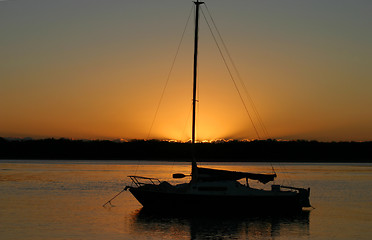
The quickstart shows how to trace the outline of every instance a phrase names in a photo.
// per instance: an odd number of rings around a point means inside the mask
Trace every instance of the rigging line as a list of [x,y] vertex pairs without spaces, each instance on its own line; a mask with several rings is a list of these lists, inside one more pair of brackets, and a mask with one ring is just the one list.
[[[236,74],[241,84],[246,95],[255,115],[262,130],[264,135],[267,137],[265,138],[270,138],[270,136],[265,126],[259,113],[251,96],[249,93],[245,84],[241,77],[241,76],[231,56],[226,44],[225,43],[219,30],[211,14],[207,5],[205,3],[205,7],[207,11],[208,15],[211,20],[215,30],[217,33],[225,51],[226,52],[230,62],[231,63]],[[272,163],[270,162],[271,167],[273,172],[275,173],[274,167]]]
[[154,117],[152,122],[146,139],[149,139],[150,135],[156,119],[157,115],[159,111],[160,106],[163,99],[164,95],[166,89],[172,72],[175,64],[176,59],[178,55],[181,45],[183,41],[186,30],[189,23],[190,18],[193,11],[193,7],[192,7],[189,14],[187,21],[182,34],[180,41],[178,45],[177,50],[172,62],[171,67],[166,80],[164,88],[163,88],[161,96],[156,109]]
[[201,11],[206,22],[214,40],[220,53],[224,63],[227,69],[231,79],[233,81],[236,91],[237,91],[240,98],[245,109],[253,127],[258,139],[262,139],[261,138],[258,132],[251,115],[249,112],[247,107],[235,81],[231,71],[228,65],[220,47],[214,34],[206,17],[201,7]]
[[208,14],[217,33],[225,51],[227,53],[229,60],[231,63],[245,92],[252,108],[257,118],[261,128],[268,139],[269,137],[270,139],[270,135],[267,130],[267,129],[264,124],[260,115],[251,96],[248,91],[244,82],[242,79],[240,74],[231,56],[219,30],[218,29],[216,24],[206,4],[205,5],[206,9]]
[[[266,136],[266,137],[270,138],[270,134],[269,134],[257,109],[254,102],[247,89],[246,85],[245,85],[235,64],[221,35],[213,18],[212,15],[209,10],[207,4],[204,4],[208,14],[219,37],[219,38],[223,45],[224,49],[228,56],[229,60],[231,63],[237,75],[249,101],[254,112],[255,113],[261,128]],[[290,185],[292,184],[291,179],[286,172],[287,172],[287,170],[283,165],[283,164],[279,162],[278,164],[281,171],[281,175],[284,175],[284,183],[286,183]],[[273,165],[270,161],[270,163],[273,173],[276,173]]]

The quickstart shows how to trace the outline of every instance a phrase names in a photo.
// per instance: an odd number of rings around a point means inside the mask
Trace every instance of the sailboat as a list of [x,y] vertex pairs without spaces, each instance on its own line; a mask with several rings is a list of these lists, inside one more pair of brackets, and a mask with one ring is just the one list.
[[[136,199],[142,204],[144,209],[163,212],[170,212],[174,213],[181,212],[207,211],[214,212],[239,213],[248,212],[252,213],[283,212],[288,213],[300,211],[305,207],[311,207],[309,199],[310,193],[310,188],[302,188],[273,184],[270,190],[261,189],[250,187],[248,181],[251,180],[256,180],[264,184],[274,181],[277,176],[275,172],[270,174],[241,172],[198,167],[195,157],[191,160],[191,179],[189,183],[173,185],[167,182],[154,178],[133,175],[129,176],[132,181],[132,186],[125,186],[125,190],[129,190]],[[197,0],[194,1],[195,7],[194,63],[193,74],[193,105],[192,128],[192,145],[195,146],[195,130],[196,108],[198,45],[199,9],[204,2]],[[175,173],[172,178],[184,178],[186,175],[179,173]],[[246,179],[245,184],[243,184],[238,180]]]

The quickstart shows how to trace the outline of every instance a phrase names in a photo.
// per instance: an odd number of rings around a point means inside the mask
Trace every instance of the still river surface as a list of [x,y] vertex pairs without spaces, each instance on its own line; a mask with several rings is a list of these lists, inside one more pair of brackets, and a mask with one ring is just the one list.
[[[311,204],[316,208],[299,216],[287,217],[253,217],[245,216],[235,217],[217,216],[177,217],[149,215],[141,211],[141,206],[129,192],[124,192],[112,201],[112,205],[105,208],[101,206],[131,182],[127,175],[136,175],[155,177],[175,183],[170,177],[172,173],[189,173],[190,167],[188,163],[132,161],[50,161],[0,160],[0,239],[53,239],[208,239],[368,239],[372,239],[372,164],[311,164],[282,163],[273,165],[280,179],[275,182],[284,185],[293,184],[300,187],[311,187]],[[271,165],[264,163],[208,163],[201,166],[240,171],[271,172]]]

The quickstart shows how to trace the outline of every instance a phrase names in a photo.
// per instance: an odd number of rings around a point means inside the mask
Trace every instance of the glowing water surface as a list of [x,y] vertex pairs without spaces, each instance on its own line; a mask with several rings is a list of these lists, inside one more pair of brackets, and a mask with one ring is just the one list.
[[[8,161],[0,160],[0,239],[7,239],[372,239],[372,164],[301,164],[283,163],[273,165],[281,180],[278,184],[293,184],[300,187],[311,187],[311,203],[316,209],[298,216],[288,217],[278,217],[238,216],[234,217],[218,216],[177,217],[152,215],[141,211],[141,206],[129,192],[124,192],[112,202],[113,206],[105,208],[101,205],[122,190],[125,185],[130,185],[130,180],[125,176],[134,174],[159,178],[173,182],[170,178],[172,173],[190,173],[189,163],[120,161]],[[209,163],[200,165],[229,170],[260,172],[271,172],[271,165],[264,163]],[[185,179],[176,181],[188,181]]]

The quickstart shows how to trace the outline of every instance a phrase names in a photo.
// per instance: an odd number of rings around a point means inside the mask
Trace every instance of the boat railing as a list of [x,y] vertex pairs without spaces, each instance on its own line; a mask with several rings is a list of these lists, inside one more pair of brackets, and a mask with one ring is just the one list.
[[[137,187],[139,187],[143,185],[151,183],[151,184],[156,185],[157,185],[158,182],[160,185],[161,181],[159,179],[155,178],[144,177],[140,176],[136,176],[132,175],[133,176],[128,176]],[[142,180],[148,181],[146,182],[142,182]]]

